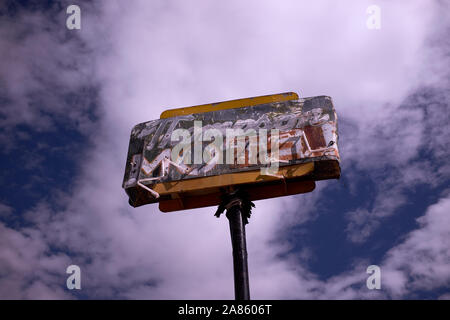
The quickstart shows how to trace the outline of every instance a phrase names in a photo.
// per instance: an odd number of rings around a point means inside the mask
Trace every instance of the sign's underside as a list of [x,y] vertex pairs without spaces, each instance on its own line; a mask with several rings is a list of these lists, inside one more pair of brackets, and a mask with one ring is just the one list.
[[[161,211],[171,211],[209,206],[219,204],[221,194],[237,187],[247,192],[252,200],[309,192],[314,189],[316,180],[339,178],[340,173],[338,148],[337,117],[330,97],[322,96],[299,99],[295,92],[279,95],[265,96],[261,99],[255,98],[239,100],[222,105],[216,104],[204,106],[165,111],[160,119],[138,124],[132,130],[123,185],[128,195],[132,206],[139,206],[150,203],[159,202]],[[252,140],[249,135],[245,137],[245,149],[240,159],[236,152],[231,163],[224,160],[228,157],[227,141],[224,137],[220,152],[224,152],[222,161],[213,160],[196,163],[193,153],[183,152],[175,165],[167,165],[166,160],[171,159],[171,152],[180,140],[172,141],[174,130],[183,129],[191,136],[192,151],[196,148],[206,149],[213,139],[198,142],[199,124],[201,124],[201,134],[212,128],[226,137],[228,131],[245,133],[254,132],[269,132],[267,136],[259,135],[257,140]],[[272,137],[270,133],[273,128],[279,131],[279,153],[277,163],[279,169],[276,174],[261,174],[261,168],[270,167],[270,164],[252,161],[252,150],[262,151],[260,145],[253,145],[265,138],[270,155]]]

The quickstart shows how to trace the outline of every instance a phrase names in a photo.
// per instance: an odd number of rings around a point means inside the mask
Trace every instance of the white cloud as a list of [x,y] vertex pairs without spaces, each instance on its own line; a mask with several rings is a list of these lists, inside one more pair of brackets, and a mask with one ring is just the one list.
[[450,250],[448,246],[450,242],[450,197],[447,196],[441,199],[435,204],[429,207],[425,215],[417,219],[420,228],[409,233],[403,242],[390,250],[382,267],[384,284],[396,296],[417,290],[430,290],[436,288],[448,288],[450,284]]
[[67,257],[63,254],[57,254],[49,252],[48,245],[45,240],[45,236],[38,230],[26,229],[18,231],[8,228],[2,223],[0,223],[0,262],[0,297],[3,299],[43,299],[70,298],[71,294],[64,290],[64,286],[58,285],[58,280],[64,280],[64,267],[69,261]]
[[[90,48],[86,47],[74,34],[68,35],[67,30],[58,24],[59,19],[55,20],[61,13],[54,7],[45,13],[39,11],[31,12],[18,11],[15,16],[2,15],[0,22],[0,61],[2,61],[0,71],[0,102],[2,106],[0,110],[0,140],[3,146],[0,152],[9,151],[14,147],[14,143],[20,134],[16,129],[16,125],[27,125],[38,132],[45,131],[53,132],[57,130],[56,126],[68,125],[83,133],[90,132],[92,122],[89,117],[93,91],[87,88],[95,84],[93,75],[89,65],[91,55]],[[1,5],[7,7],[7,3]],[[1,9],[7,12],[6,8]]]

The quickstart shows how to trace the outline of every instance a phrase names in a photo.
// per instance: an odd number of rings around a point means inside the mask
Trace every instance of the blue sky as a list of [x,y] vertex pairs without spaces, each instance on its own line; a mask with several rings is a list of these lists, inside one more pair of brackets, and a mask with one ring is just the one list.
[[[137,123],[158,118],[164,109],[295,90],[300,96],[331,95],[338,115],[342,176],[340,180],[320,181],[313,193],[257,202],[247,231],[252,299],[450,299],[450,234],[449,91],[448,3],[441,1],[348,1],[345,7],[330,1],[303,2],[239,1],[215,2],[197,1],[195,6],[178,1],[127,1],[74,2],[81,7],[82,30],[67,30],[66,23],[68,2],[7,1],[0,4],[0,164],[0,299],[102,298],[193,299],[233,298],[231,247],[226,219],[214,219],[215,207],[165,214],[154,205],[131,209],[121,187],[130,130]],[[75,263],[82,269],[82,290],[66,289],[66,268]],[[381,7],[381,30],[368,30],[366,8],[373,3]],[[381,268],[381,290],[368,290],[366,268],[373,263]]]

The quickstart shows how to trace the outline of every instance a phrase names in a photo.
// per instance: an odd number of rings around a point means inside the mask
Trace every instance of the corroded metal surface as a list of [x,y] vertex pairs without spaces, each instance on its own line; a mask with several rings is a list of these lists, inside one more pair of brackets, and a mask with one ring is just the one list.
[[[258,155],[252,155],[253,150],[259,150],[257,144],[264,140],[267,144],[267,153],[271,153],[271,129],[279,129],[279,163],[280,169],[311,162],[316,164],[313,173],[308,176],[311,181],[339,177],[339,164],[337,118],[330,96],[314,97],[262,104],[243,108],[238,108],[191,114],[145,122],[137,125],[132,129],[123,185],[130,197],[130,203],[135,206],[158,201],[148,196],[143,197],[137,182],[142,181],[147,187],[152,188],[159,184],[182,183],[187,180],[253,171],[257,171],[269,165],[258,160]],[[212,141],[198,141],[198,124],[201,124],[201,134],[210,129],[217,129],[224,137],[220,152],[223,152],[222,161],[213,160],[196,163],[194,156],[194,148],[205,149]],[[233,154],[233,161],[226,163],[227,155],[227,129],[241,129],[244,134],[253,130],[259,134],[257,139],[246,136],[244,154],[240,157]],[[189,132],[192,146],[191,153],[184,153],[177,166],[166,166],[163,159],[171,159],[171,151],[180,141],[172,141],[172,133],[178,129],[184,129]],[[179,194],[168,198],[172,199],[183,196]]]

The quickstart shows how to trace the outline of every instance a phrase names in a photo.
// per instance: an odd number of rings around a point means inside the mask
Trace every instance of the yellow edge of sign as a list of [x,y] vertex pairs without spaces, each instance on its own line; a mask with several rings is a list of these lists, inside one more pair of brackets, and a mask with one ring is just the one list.
[[213,111],[251,106],[268,103],[279,102],[291,100],[298,100],[299,98],[297,93],[293,92],[287,92],[285,93],[277,94],[253,97],[248,98],[225,101],[216,103],[207,104],[195,106],[172,109],[167,110],[161,113],[160,118],[161,119],[197,113],[209,112]]
[[[233,173],[215,176],[206,177],[182,180],[182,181],[159,183],[155,185],[152,189],[162,195],[184,192],[188,192],[211,188],[224,187],[224,186],[269,181],[279,180],[283,178],[273,176],[261,175],[259,169],[255,171],[252,171]],[[290,178],[299,177],[310,173],[314,171],[314,162],[309,162],[307,163],[289,166],[280,167],[277,174],[286,178]]]

